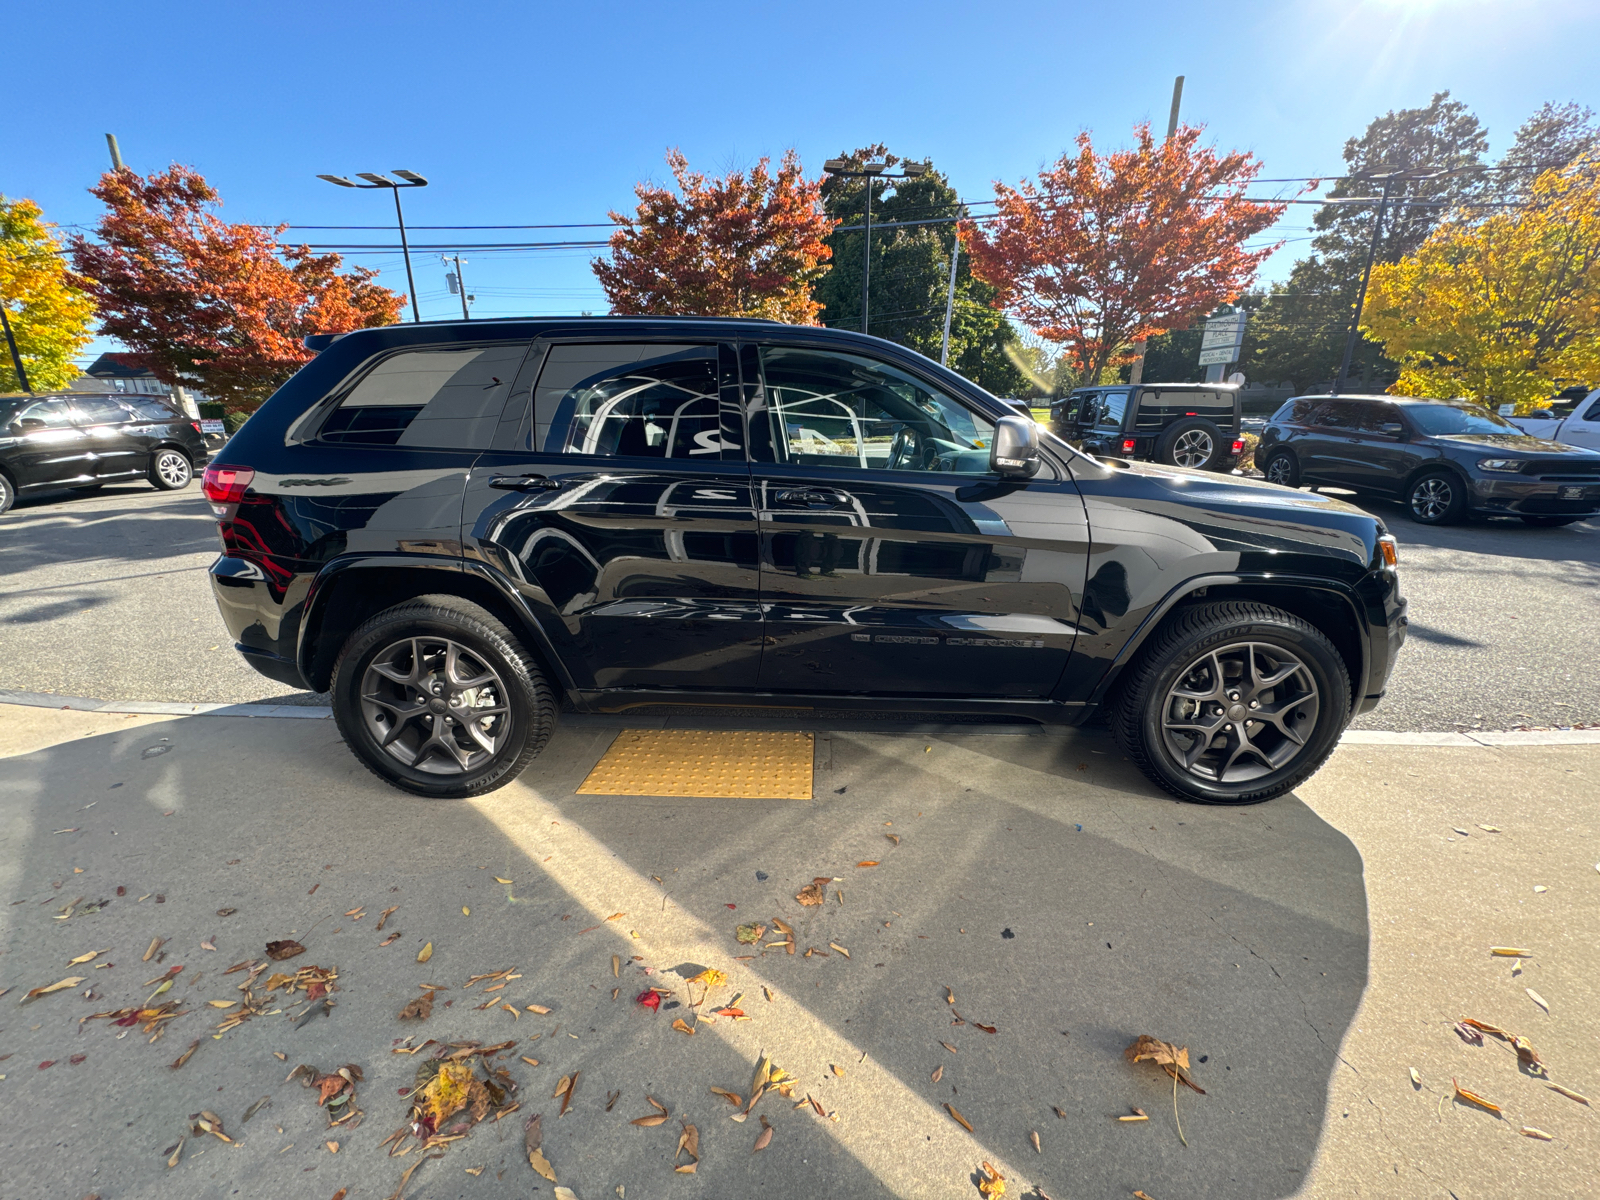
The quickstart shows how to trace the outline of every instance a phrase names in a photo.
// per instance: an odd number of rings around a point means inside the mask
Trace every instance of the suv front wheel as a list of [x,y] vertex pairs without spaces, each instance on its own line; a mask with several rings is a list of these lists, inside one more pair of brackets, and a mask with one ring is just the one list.
[[1266,800],[1292,789],[1316,771],[1335,747],[1350,713],[1350,683],[1344,660],[1325,636],[1307,622],[1282,610],[1256,603],[1224,602],[1189,609],[1154,636],[1122,685],[1111,728],[1120,748],[1156,784],[1180,798],[1207,803],[1250,803]]
[[383,611],[360,626],[346,641],[334,670],[332,693],[334,718],[347,744],[372,771],[398,788],[429,798],[459,798],[485,794],[514,780],[541,751],[554,729],[556,707],[552,690],[535,662],[524,652],[508,629],[482,607],[452,595],[423,596]]
[[1427,525],[1446,525],[1459,521],[1466,507],[1465,486],[1453,475],[1443,471],[1435,471],[1422,475],[1411,483],[1407,498],[1408,513],[1414,521]]

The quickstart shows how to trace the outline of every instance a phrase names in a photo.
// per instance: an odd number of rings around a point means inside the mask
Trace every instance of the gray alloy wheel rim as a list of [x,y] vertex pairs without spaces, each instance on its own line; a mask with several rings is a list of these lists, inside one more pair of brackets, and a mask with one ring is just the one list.
[[1432,476],[1420,481],[1411,493],[1410,507],[1413,514],[1425,520],[1438,520],[1448,512],[1453,500],[1453,491],[1449,481],[1439,476]]
[[1286,455],[1280,455],[1272,460],[1268,465],[1266,476],[1269,482],[1286,486],[1290,476],[1290,462]]
[[1174,443],[1173,457],[1176,464],[1185,467],[1192,468],[1201,466],[1211,458],[1214,448],[1214,444],[1210,435],[1202,429],[1191,429],[1181,434]]
[[173,451],[166,451],[157,456],[156,472],[170,487],[177,488],[186,485],[191,477],[191,470],[187,459],[182,455]]
[[1241,641],[1210,650],[1194,659],[1168,691],[1161,708],[1162,738],[1165,748],[1179,769],[1210,784],[1247,784],[1284,768],[1303,753],[1317,722],[1321,703],[1315,679],[1303,660],[1278,645]]
[[382,649],[370,662],[363,675],[360,698],[364,728],[379,749],[407,767],[430,774],[460,775],[485,767],[504,746],[508,731],[507,691],[499,674],[479,653],[441,635],[403,638]]

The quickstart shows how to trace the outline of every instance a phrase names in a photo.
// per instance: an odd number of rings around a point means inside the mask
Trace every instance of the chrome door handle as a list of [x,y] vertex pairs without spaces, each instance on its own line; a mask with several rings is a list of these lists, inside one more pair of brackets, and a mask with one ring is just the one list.
[[492,488],[522,492],[530,492],[544,490],[559,490],[562,486],[561,482],[540,474],[528,474],[517,476],[495,476],[490,478],[488,485]]

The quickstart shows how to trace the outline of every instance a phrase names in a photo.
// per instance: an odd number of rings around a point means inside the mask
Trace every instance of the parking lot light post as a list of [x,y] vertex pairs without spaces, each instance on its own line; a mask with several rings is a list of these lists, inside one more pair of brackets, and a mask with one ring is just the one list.
[[860,169],[850,169],[848,159],[829,159],[824,164],[824,172],[832,176],[862,178],[866,180],[862,297],[862,333],[867,333],[869,328],[871,224],[872,191],[874,182],[879,178],[888,179],[916,178],[926,173],[928,168],[923,164],[905,163],[900,174],[885,174],[888,163],[873,161],[864,162]]
[[0,297],[0,325],[3,325],[4,334],[18,379],[21,390],[29,395],[33,394],[15,339],[6,310],[4,300]]
[[388,188],[392,190],[397,214],[397,220],[408,281],[414,322],[420,323],[420,314],[399,190],[406,187],[425,187],[428,183],[427,179],[409,170],[397,169],[392,173],[400,178],[398,182],[381,173],[361,172],[357,175],[367,183],[358,183],[345,177],[319,173],[318,178],[342,187],[362,189]]

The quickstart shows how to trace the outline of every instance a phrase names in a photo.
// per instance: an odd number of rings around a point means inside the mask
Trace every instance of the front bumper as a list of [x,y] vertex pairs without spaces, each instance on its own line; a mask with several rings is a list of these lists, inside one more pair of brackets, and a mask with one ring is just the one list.
[[1499,478],[1474,478],[1471,487],[1471,509],[1481,514],[1573,516],[1582,517],[1600,513],[1600,481],[1549,482],[1509,474]]

